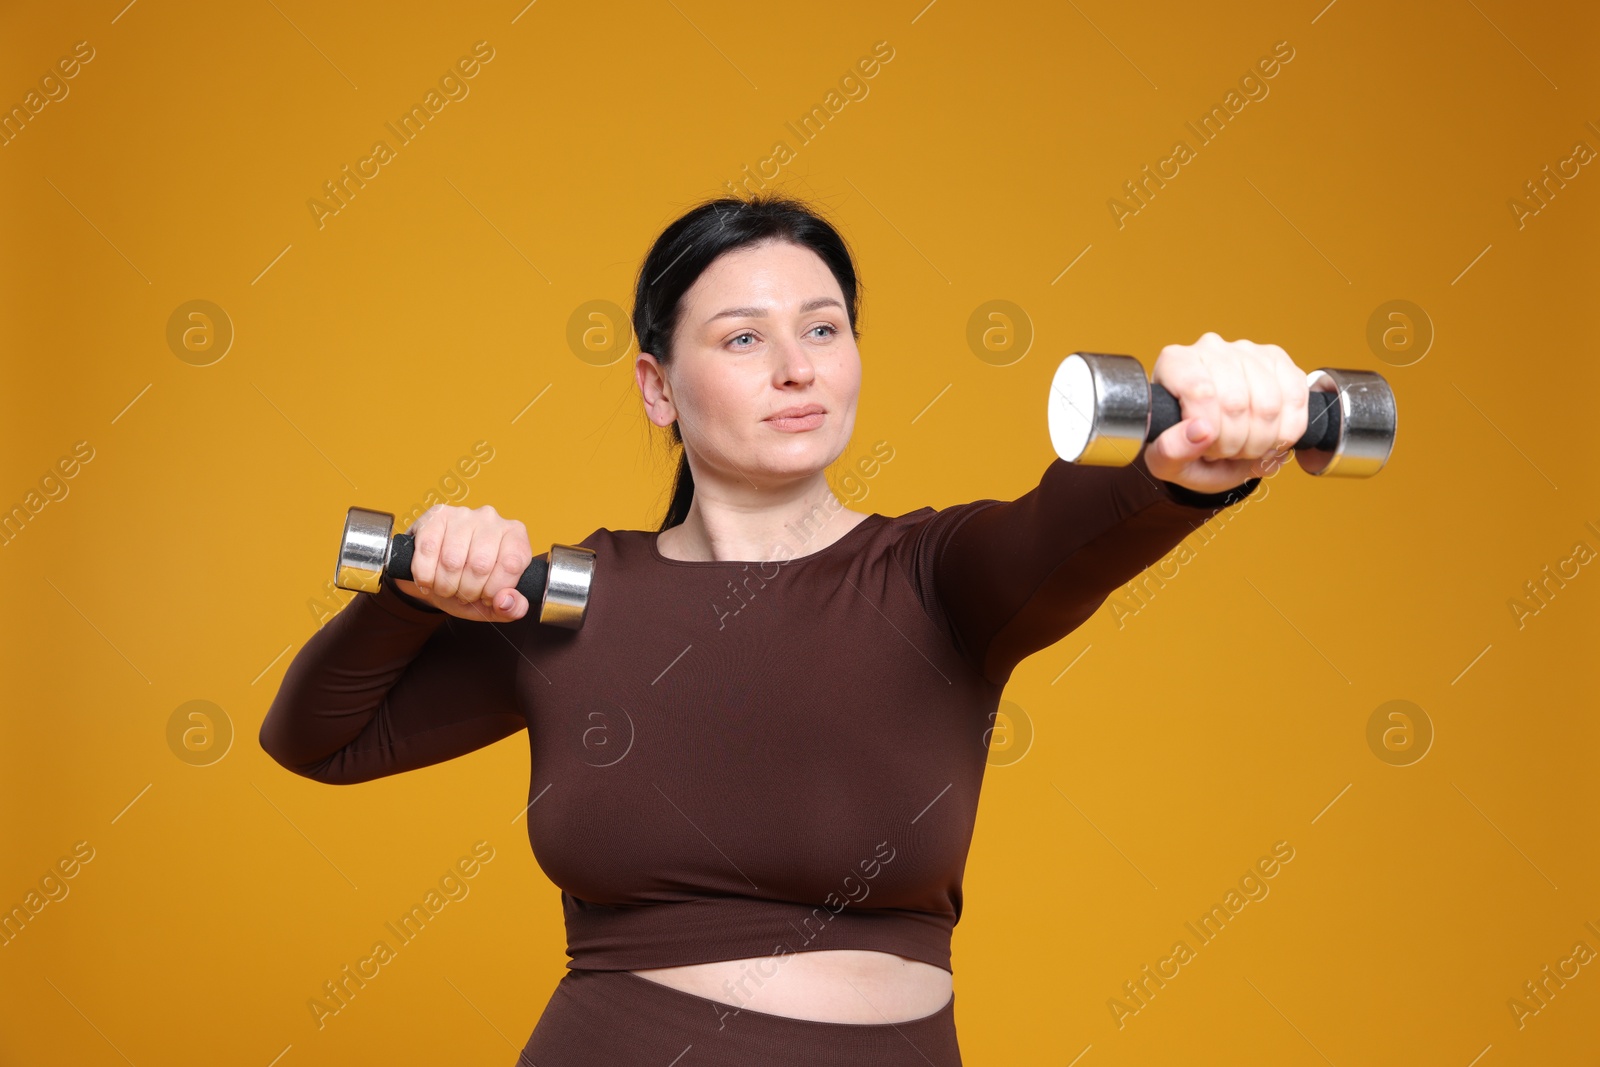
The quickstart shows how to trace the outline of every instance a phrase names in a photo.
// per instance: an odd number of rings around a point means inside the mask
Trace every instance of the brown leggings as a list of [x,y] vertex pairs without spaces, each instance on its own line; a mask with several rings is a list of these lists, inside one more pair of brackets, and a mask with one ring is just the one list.
[[517,1062],[517,1067],[711,1067],[905,1067],[962,1067],[954,1020],[954,995],[934,1014],[903,1022],[847,1023],[797,1019],[724,1004],[623,971],[569,970],[561,979]]

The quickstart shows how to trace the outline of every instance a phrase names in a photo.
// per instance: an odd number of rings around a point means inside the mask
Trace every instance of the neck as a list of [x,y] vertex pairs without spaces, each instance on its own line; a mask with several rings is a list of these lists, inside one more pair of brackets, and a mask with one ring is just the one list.
[[657,547],[670,558],[700,561],[746,560],[779,561],[815,553],[848,533],[866,514],[848,510],[819,474],[816,480],[779,501],[765,500],[758,508],[746,500],[728,499],[712,488],[706,492],[698,484],[686,520],[658,536]]

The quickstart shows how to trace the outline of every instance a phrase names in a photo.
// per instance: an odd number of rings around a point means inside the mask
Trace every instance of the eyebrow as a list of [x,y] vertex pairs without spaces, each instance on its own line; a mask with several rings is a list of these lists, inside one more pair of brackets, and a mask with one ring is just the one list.
[[[767,310],[759,307],[740,307],[725,309],[717,313],[706,320],[706,324],[725,317],[752,317],[763,318],[767,316]],[[802,314],[830,305],[844,310],[843,306],[837,299],[830,297],[822,297],[813,299],[801,305],[798,311]]]

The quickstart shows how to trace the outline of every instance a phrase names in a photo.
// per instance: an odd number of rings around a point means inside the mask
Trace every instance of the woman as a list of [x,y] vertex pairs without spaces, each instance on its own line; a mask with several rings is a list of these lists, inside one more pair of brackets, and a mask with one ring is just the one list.
[[[665,229],[644,261],[635,290],[636,376],[647,417],[683,447],[672,502],[658,531],[597,529],[579,544],[598,553],[586,625],[577,632],[537,625],[514,583],[534,554],[525,525],[490,508],[436,507],[414,523],[413,577],[354,600],[298,653],[261,728],[261,745],[285,767],[322,782],[352,783],[444,761],[528,728],[532,768],[527,830],[540,867],[560,889],[571,960],[518,1062],[532,1065],[959,1064],[950,951],[993,715],[1014,666],[1079,626],[1110,594],[1259,482],[1305,429],[1306,379],[1280,348],[1204,335],[1195,345],[1163,348],[1153,375],[1179,398],[1185,417],[1125,468],[1079,467],[1054,459],[1037,487],[1010,503],[989,499],[894,517],[846,509],[824,477],[849,446],[861,380],[856,268],[837,230],[800,202],[772,196],[705,202]],[[892,459],[892,442],[879,442],[875,460]]]

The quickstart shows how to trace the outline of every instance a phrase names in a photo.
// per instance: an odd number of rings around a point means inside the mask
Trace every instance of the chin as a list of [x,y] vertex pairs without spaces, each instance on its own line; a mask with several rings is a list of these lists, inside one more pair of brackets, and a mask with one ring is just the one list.
[[815,440],[803,444],[797,443],[786,449],[774,450],[770,448],[763,453],[762,468],[774,474],[790,476],[808,475],[825,470],[843,452],[835,443]]

